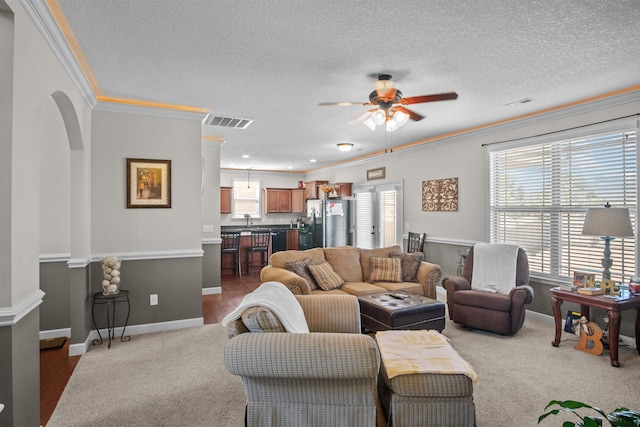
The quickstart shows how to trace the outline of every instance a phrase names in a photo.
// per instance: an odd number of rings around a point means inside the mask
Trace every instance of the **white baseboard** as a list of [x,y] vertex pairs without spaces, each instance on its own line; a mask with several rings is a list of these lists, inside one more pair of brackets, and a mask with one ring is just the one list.
[[[186,319],[166,322],[127,326],[125,332],[126,335],[137,335],[195,327],[199,327],[204,325],[204,319],[201,317],[199,318]],[[75,356],[85,354],[88,350],[93,340],[99,338],[98,332],[93,329],[83,343],[71,344],[69,348],[69,356]],[[122,336],[123,327],[116,327],[114,333],[116,341]],[[108,341],[106,329],[100,329],[100,333],[104,341]]]
[[53,338],[64,337],[70,338],[71,336],[71,329],[69,328],[61,328],[63,329],[59,329],[40,331],[39,334],[39,338],[40,340]]
[[89,346],[91,342],[91,335],[90,335],[85,339],[84,343],[72,344],[70,344],[69,349],[69,356],[79,356],[85,354],[88,350]]
[[202,291],[202,295],[208,295],[217,294],[221,294],[222,292],[222,288],[220,287],[211,287],[207,288],[203,288]]

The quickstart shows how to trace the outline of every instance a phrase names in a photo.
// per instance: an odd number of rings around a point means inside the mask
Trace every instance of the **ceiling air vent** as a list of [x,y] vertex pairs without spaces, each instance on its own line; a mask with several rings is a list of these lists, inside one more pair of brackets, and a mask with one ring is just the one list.
[[252,122],[252,120],[246,119],[217,116],[210,114],[204,119],[203,124],[205,125],[218,126],[230,128],[242,129],[246,129]]

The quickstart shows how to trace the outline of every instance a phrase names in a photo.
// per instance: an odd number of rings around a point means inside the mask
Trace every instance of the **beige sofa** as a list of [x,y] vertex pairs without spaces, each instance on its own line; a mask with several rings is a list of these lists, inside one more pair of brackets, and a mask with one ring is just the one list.
[[[405,281],[406,276],[403,268],[402,281],[376,281],[369,283],[372,276],[371,264],[379,264],[381,258],[400,257],[413,254],[403,254],[399,245],[375,249],[364,249],[348,246],[333,248],[315,248],[303,251],[285,251],[277,252],[271,255],[269,265],[261,270],[260,277],[262,282],[273,281],[281,282],[295,294],[325,294],[330,293],[360,295],[388,291],[402,291],[417,294],[436,299],[436,285],[441,278],[442,273],[439,265],[423,261],[419,263],[415,277]],[[331,290],[317,289],[312,289],[313,283],[290,269],[292,264],[302,264],[306,262],[312,267],[328,263],[339,277],[343,279],[344,283]],[[400,259],[404,269],[404,259]]]

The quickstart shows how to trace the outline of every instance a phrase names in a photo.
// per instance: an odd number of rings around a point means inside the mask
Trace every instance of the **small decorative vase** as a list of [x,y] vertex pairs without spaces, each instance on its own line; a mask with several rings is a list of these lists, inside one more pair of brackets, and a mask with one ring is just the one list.
[[119,293],[120,279],[121,281],[120,272],[122,261],[122,257],[110,256],[102,259],[103,281],[102,280],[103,294],[106,295],[114,295]]

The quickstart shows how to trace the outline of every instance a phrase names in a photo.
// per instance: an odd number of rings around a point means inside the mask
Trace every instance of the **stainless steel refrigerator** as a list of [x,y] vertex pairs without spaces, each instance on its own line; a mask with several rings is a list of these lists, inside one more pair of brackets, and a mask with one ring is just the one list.
[[350,221],[351,217],[350,206],[350,200],[342,199],[329,199],[323,200],[322,207],[323,247],[336,247],[346,245],[350,245]]

